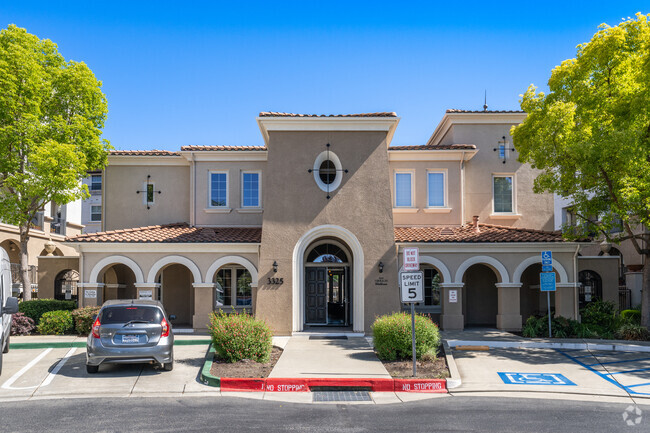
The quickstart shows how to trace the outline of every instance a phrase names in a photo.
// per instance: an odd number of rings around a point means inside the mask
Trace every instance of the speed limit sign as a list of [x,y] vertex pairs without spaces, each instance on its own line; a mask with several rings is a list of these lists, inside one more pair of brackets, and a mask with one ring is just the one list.
[[414,272],[401,272],[399,275],[401,294],[401,303],[420,303],[424,302],[424,277],[422,271],[418,271]]

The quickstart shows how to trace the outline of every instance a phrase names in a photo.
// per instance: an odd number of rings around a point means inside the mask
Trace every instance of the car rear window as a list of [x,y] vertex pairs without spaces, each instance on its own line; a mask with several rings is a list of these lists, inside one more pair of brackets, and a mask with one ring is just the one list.
[[131,321],[140,321],[148,323],[160,323],[163,317],[160,309],[155,307],[131,305],[133,306],[117,306],[104,308],[101,314],[100,321],[102,324],[123,323]]

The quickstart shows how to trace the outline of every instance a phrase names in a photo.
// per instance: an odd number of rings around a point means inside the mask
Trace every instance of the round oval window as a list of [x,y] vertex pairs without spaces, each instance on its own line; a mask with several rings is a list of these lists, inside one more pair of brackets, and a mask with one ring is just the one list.
[[330,159],[323,161],[319,168],[319,176],[321,180],[324,184],[329,185],[333,183],[336,177],[336,166]]

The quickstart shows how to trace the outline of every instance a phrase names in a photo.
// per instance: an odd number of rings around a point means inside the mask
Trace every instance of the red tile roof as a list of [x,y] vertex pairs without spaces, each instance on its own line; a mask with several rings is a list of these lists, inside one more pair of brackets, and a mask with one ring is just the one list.
[[210,146],[202,145],[188,145],[181,147],[181,151],[265,151],[268,149],[264,146],[238,146],[208,145]]
[[446,113],[516,113],[525,114],[525,112],[520,110],[474,110],[452,109],[448,109],[447,108]]
[[302,114],[279,112],[260,112],[259,117],[397,117],[397,114],[394,112],[381,112],[369,113],[347,114],[331,114],[327,115],[323,114]]
[[164,150],[159,150],[153,149],[155,150],[116,150],[110,151],[110,155],[123,156],[180,156],[180,152],[175,152]]
[[450,145],[421,145],[399,146],[392,146],[388,147],[388,150],[396,150],[400,151],[415,150],[472,150],[476,149],[476,146],[472,144],[452,144]]
[[66,241],[75,242],[111,243],[115,242],[136,243],[251,243],[259,243],[261,239],[261,228],[207,227],[191,227],[186,223],[176,223],[172,224],[161,225],[84,234],[66,238]]
[[395,242],[405,243],[413,242],[448,243],[478,243],[505,242],[509,243],[516,242],[564,242],[560,231],[546,231],[503,226],[484,224],[479,224],[480,231],[478,234],[470,223],[463,226],[453,227],[438,227],[434,226],[422,227],[394,227]]

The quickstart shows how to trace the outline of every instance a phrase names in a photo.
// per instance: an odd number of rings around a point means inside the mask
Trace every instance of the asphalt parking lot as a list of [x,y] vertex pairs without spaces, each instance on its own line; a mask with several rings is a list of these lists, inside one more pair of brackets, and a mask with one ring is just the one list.
[[178,396],[190,393],[219,393],[215,388],[208,387],[198,382],[198,376],[208,348],[207,343],[196,345],[180,345],[174,347],[175,362],[173,371],[167,372],[150,365],[102,365],[97,374],[87,374],[85,366],[85,348],[76,347],[28,349],[13,349],[4,355],[3,373],[0,377],[0,401],[8,401],[29,398],[76,397],[93,395],[126,397],[135,396]]
[[638,399],[648,399],[643,403],[650,404],[650,352],[627,352],[545,349],[509,349],[493,348],[487,351],[453,349],[453,354],[462,378],[462,385],[458,388],[454,389],[452,393],[475,392],[525,392],[624,397]]

